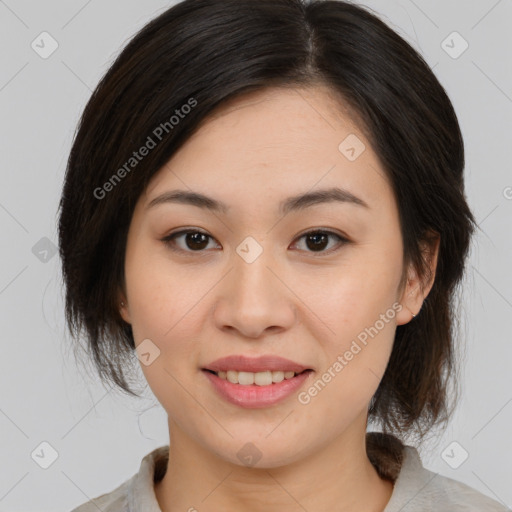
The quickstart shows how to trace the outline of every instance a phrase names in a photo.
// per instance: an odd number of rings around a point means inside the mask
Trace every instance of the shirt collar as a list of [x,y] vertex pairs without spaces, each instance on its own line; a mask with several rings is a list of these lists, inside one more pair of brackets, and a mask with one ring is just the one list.
[[[366,434],[367,451],[368,457],[381,477],[394,482],[394,489],[390,500],[384,512],[399,510],[418,494],[436,475],[424,469],[416,448],[409,446],[404,446],[400,440],[390,434],[370,432]],[[153,450],[142,459],[138,473],[133,476],[128,487],[128,503],[130,512],[161,512],[154,490],[154,484],[163,478],[166,471],[169,454],[169,445],[164,445]]]

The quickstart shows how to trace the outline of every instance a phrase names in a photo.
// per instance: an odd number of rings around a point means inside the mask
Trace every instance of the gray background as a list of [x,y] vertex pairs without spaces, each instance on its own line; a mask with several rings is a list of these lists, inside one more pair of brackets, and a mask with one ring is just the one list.
[[[137,471],[142,457],[152,449],[168,442],[166,416],[148,388],[142,401],[130,400],[102,386],[93,372],[76,365],[65,330],[58,255],[52,252],[56,243],[56,213],[67,155],[81,110],[98,81],[120,49],[141,26],[172,3],[156,0],[144,1],[52,0],[46,1],[0,0],[0,138],[1,152],[0,222],[1,234],[0,299],[1,330],[0,385],[0,511],[68,510],[117,486]],[[510,319],[512,314],[511,239],[512,200],[511,145],[512,97],[511,35],[512,1],[388,0],[365,2],[424,55],[452,99],[462,127],[467,153],[467,196],[481,229],[474,241],[462,302],[464,351],[463,396],[455,416],[443,436],[420,449],[424,464],[432,471],[462,481],[511,507],[512,404]],[[38,36],[45,30],[58,42],[58,49],[45,60],[31,48],[31,42],[50,50],[50,40]],[[46,470],[40,466],[51,463],[52,449],[40,443],[49,443],[58,457]],[[460,55],[464,42],[459,36],[448,36],[456,30],[470,46]]]

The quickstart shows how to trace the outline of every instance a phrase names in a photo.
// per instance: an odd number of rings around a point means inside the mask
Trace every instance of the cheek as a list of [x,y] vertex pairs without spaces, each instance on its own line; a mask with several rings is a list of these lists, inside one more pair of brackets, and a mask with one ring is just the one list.
[[318,376],[321,380],[311,392],[318,395],[310,398],[319,406],[328,408],[330,403],[338,403],[352,411],[363,410],[376,390],[389,360],[396,330],[396,314],[402,307],[397,301],[396,290],[401,274],[401,245],[396,246],[365,246],[343,265],[310,282],[302,281],[304,285],[303,294],[309,288],[308,303],[313,305],[317,318],[312,320],[316,326],[328,326],[324,336],[316,336],[323,353],[321,369]]
[[[184,389],[190,389],[194,384],[194,377],[191,373],[198,359],[201,318],[201,304],[197,301],[205,292],[205,284],[184,279],[182,274],[169,272],[169,266],[155,260],[150,263],[136,264],[131,273],[127,272],[127,292],[130,305],[131,323],[136,346],[141,355],[147,345],[156,355],[149,365],[144,364],[144,357],[140,355],[140,364],[145,378],[154,395],[168,413],[180,416],[183,403],[188,403],[187,408],[193,411],[195,407]],[[201,417],[201,410],[194,413]]]
[[164,348],[167,339],[176,338],[176,334],[187,322],[194,305],[204,291],[200,280],[195,279],[173,265],[150,244],[135,243],[125,265],[127,296],[130,307],[130,318],[136,343],[146,338],[154,339]]
[[208,277],[200,274],[197,269],[179,269],[165,258],[141,247],[138,251],[133,252],[126,266],[127,297],[129,302],[131,323],[136,346],[144,342],[152,348],[158,355],[152,364],[145,366],[141,357],[141,366],[149,385],[160,400],[170,396],[179,396],[182,391],[178,383],[190,379],[190,368],[198,363],[202,328],[207,314],[205,295],[215,282],[215,276]]
[[[399,251],[366,246],[355,251],[340,265],[326,269],[325,271],[306,274],[296,284],[297,295],[305,298],[304,302],[311,306],[317,323],[324,323],[330,338],[345,340],[354,337],[367,327],[372,325],[397,302],[396,290],[401,274],[401,259]],[[396,312],[392,310],[388,316]]]

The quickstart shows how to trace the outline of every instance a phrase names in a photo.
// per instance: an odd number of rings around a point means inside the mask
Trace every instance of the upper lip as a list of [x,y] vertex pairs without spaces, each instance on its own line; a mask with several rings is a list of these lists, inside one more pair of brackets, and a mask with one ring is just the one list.
[[274,355],[270,354],[251,358],[241,355],[234,355],[218,359],[206,365],[203,369],[210,370],[215,372],[233,370],[250,372],[254,373],[268,371],[292,371],[296,373],[300,373],[309,368],[296,362]]

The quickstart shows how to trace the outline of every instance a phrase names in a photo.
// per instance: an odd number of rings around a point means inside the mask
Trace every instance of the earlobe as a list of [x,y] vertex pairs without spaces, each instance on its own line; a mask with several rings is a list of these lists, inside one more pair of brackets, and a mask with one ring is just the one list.
[[123,295],[119,295],[122,297],[119,300],[119,312],[124,321],[128,323],[131,323],[130,318],[128,306],[126,302],[127,302]]
[[426,272],[424,276],[420,276],[417,270],[411,262],[408,272],[408,279],[399,302],[403,307],[401,311],[397,314],[397,325],[402,325],[407,323],[420,314],[420,310],[434,283],[435,279],[440,243],[440,236],[436,233],[431,233],[426,241],[422,242],[422,256],[425,263]]
[[416,272],[413,278],[409,278],[400,302],[402,308],[396,317],[397,325],[402,325],[407,323],[419,314],[422,304],[423,306],[424,297]]

